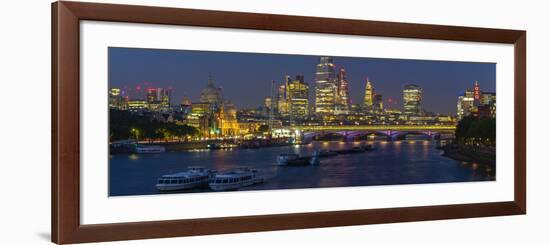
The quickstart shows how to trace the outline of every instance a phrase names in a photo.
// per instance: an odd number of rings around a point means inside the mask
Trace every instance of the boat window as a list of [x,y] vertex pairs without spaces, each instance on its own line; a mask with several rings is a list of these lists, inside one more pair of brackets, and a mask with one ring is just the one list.
[[171,182],[171,184],[177,184],[177,180],[176,179],[172,179]]
[[223,183],[228,183],[228,179],[223,179]]
[[160,184],[164,184],[164,180],[163,179],[159,179],[158,183]]
[[183,179],[179,179],[178,183],[181,184],[183,183]]

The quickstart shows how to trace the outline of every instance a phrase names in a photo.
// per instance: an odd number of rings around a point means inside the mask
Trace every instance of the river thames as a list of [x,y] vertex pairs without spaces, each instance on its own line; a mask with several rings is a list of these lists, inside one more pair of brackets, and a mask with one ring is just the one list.
[[260,190],[362,186],[410,184],[459,182],[476,181],[495,181],[495,170],[482,164],[462,162],[441,156],[442,151],[435,148],[436,141],[420,140],[404,140],[402,141],[369,141],[376,150],[364,153],[341,155],[329,158],[323,158],[318,166],[276,166],[276,158],[281,153],[297,153],[301,155],[311,155],[315,149],[339,150],[367,144],[367,142],[314,142],[308,145],[301,145],[252,149],[230,149],[169,152],[157,154],[114,154],[110,156],[109,171],[109,196],[116,196],[162,194],[177,193],[210,192],[209,188],[170,192],[160,192],[154,187],[159,176],[184,171],[190,166],[201,166],[219,171],[223,171],[238,167],[250,167],[256,169],[265,180],[263,183],[239,189],[240,190]]

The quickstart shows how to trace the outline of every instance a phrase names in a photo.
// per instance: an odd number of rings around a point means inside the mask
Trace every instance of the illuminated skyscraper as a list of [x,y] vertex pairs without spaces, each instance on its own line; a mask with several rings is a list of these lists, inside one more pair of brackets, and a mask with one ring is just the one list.
[[288,116],[290,111],[289,90],[289,84],[291,80],[290,76],[286,75],[281,85],[279,85],[278,90],[277,101],[277,105],[278,111],[281,116]]
[[304,75],[297,75],[295,80],[294,80],[288,84],[289,113],[292,119],[301,119],[305,118],[308,114],[309,108],[309,102],[308,98],[309,92],[309,85],[304,82]]
[[346,72],[344,68],[340,68],[339,70],[337,82],[337,93],[336,114],[349,114],[350,110],[351,101],[350,100],[349,91],[349,87],[348,82],[346,76]]
[[154,111],[168,111],[170,108],[171,91],[170,89],[158,88],[148,88],[147,91],[146,100],[148,104],[149,110]]
[[330,115],[334,114],[336,102],[337,87],[336,82],[336,76],[333,62],[331,57],[321,57],[319,63],[316,67],[315,80],[315,113],[318,115]]
[[457,106],[457,119],[459,120],[471,114],[471,113],[474,109],[474,92],[471,90],[466,90],[463,94],[458,97]]
[[405,115],[421,115],[422,113],[421,107],[422,95],[422,91],[421,87],[418,86],[413,84],[409,84],[404,86],[403,92],[404,112]]
[[369,79],[367,77],[366,82],[365,89],[364,104],[365,108],[367,111],[371,111],[372,110],[373,102],[374,89]]
[[373,112],[378,114],[382,113],[384,108],[383,103],[383,98],[381,94],[375,94],[373,98],[373,104],[372,108]]

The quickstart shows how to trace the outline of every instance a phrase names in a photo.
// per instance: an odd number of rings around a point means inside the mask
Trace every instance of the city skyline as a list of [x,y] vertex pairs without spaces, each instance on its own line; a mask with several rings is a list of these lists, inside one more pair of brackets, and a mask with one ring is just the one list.
[[[238,109],[255,108],[262,105],[265,97],[270,95],[272,79],[278,85],[285,79],[285,75],[292,77],[303,75],[306,83],[310,85],[309,103],[314,105],[315,72],[320,56],[219,52],[122,48],[109,48],[109,87],[119,87],[126,91],[138,87],[160,87],[172,89],[172,104],[179,104],[183,97],[187,97],[193,102],[199,101],[200,93],[207,83],[209,74],[212,74],[215,85],[223,88],[224,98],[230,100]],[[459,94],[472,87],[474,81],[478,81],[483,91],[495,91],[496,64],[486,63],[368,58],[338,57],[332,56],[337,73],[341,67],[345,69],[349,88],[350,99],[353,104],[363,104],[367,76],[374,88],[375,93],[382,94],[386,108],[403,110],[403,88],[405,84],[415,83],[423,89],[422,107],[429,111],[449,115],[456,115],[456,99]],[[252,93],[242,96],[243,88],[249,88]],[[387,104],[388,99],[394,100],[394,104]]]

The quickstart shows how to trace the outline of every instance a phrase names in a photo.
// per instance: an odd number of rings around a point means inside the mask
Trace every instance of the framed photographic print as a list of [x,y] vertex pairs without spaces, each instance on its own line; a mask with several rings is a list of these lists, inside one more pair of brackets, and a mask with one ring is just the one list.
[[74,2],[61,1],[52,4],[52,241],[58,244],[355,225],[525,214],[525,129],[526,31],[356,20]]

